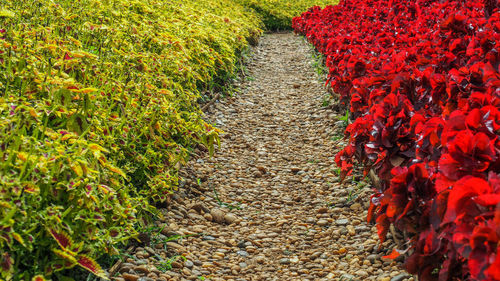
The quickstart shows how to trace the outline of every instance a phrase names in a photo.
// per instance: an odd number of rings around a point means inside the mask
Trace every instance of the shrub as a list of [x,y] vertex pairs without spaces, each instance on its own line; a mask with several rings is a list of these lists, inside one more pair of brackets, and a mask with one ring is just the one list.
[[162,0],[79,1],[15,0],[4,3],[0,11],[0,274],[4,279],[28,280],[37,274],[49,276],[55,272],[78,265],[102,277],[103,272],[94,260],[101,255],[116,253],[118,244],[136,235],[133,226],[142,215],[152,209],[151,202],[164,200],[177,184],[177,169],[189,155],[189,150],[196,145],[205,145],[210,151],[218,140],[218,130],[204,121],[196,103],[200,92],[233,75],[238,56],[247,44],[247,38],[255,39],[260,33],[260,23],[254,14],[228,0]]
[[380,238],[383,242],[391,224],[409,235],[409,253],[406,263],[408,271],[419,275],[420,280],[500,280],[500,140],[500,84],[498,43],[500,39],[500,13],[498,1],[447,0],[443,1],[425,0],[409,1],[389,0],[343,1],[338,6],[315,7],[294,20],[295,31],[305,34],[318,50],[326,55],[329,69],[329,83],[350,107],[354,121],[345,129],[350,142],[335,158],[344,176],[351,172],[354,159],[365,165],[365,174],[372,169],[378,174],[382,184],[373,195],[368,219],[376,218]]
[[295,0],[297,1],[283,0],[235,0],[238,2],[256,11],[259,15],[268,30],[274,31],[279,30],[290,30],[291,28],[292,18],[298,16],[310,7],[317,5],[322,6],[336,4],[339,0]]

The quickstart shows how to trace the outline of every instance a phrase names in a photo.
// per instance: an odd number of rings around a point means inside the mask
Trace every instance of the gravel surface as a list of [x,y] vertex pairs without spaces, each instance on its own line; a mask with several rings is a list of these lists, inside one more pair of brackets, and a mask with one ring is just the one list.
[[131,247],[131,256],[111,269],[119,274],[114,279],[119,281],[178,280],[378,280],[391,281],[414,280],[401,269],[400,262],[381,259],[394,248],[394,241],[390,236],[380,249],[375,226],[365,223],[370,192],[369,184],[358,175],[341,184],[338,179],[334,155],[343,146],[342,134],[345,125],[339,114],[324,105],[325,88],[315,72],[309,46],[301,38],[290,33],[264,35],[247,66],[249,73],[246,81],[241,84],[241,93],[213,104],[206,116],[224,131],[221,147],[211,159],[207,155],[190,161],[183,169],[187,179],[166,208],[160,210],[164,217],[156,221],[157,232],[150,233],[146,243],[138,247]]

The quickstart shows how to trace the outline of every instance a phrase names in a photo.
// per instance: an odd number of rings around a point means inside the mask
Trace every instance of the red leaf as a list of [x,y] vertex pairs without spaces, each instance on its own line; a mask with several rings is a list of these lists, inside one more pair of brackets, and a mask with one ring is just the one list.
[[10,256],[8,252],[4,252],[0,258],[0,269],[1,267],[2,271],[9,272],[12,270],[12,266],[14,262],[12,258]]
[[91,272],[97,276],[106,278],[105,273],[97,262],[91,258],[85,255],[81,255],[77,257],[77,261],[78,265],[87,270]]
[[492,191],[487,181],[484,180],[484,179],[468,176],[456,182],[449,194],[448,199],[447,206],[447,210],[444,216],[443,223],[446,223],[454,221],[458,215],[462,214],[468,211],[467,206],[467,201],[470,201],[470,198],[477,195],[487,193]]
[[393,249],[391,253],[388,255],[383,256],[382,258],[387,259],[395,259],[399,257],[401,255],[397,249]]
[[489,267],[486,272],[488,276],[494,280],[500,280],[500,246],[498,246],[498,248],[496,250],[496,257],[494,261]]
[[383,243],[385,240],[390,226],[390,222],[386,214],[383,214],[379,215],[376,221],[377,223],[377,231],[380,241],[380,243]]
[[73,244],[71,239],[69,235],[62,231],[58,231],[54,229],[48,229],[49,232],[53,238],[54,238],[61,248],[66,249],[70,248],[72,245]]
[[486,206],[494,206],[500,203],[500,194],[494,194],[488,193],[490,194],[485,194],[477,196],[474,200],[476,202],[481,205]]

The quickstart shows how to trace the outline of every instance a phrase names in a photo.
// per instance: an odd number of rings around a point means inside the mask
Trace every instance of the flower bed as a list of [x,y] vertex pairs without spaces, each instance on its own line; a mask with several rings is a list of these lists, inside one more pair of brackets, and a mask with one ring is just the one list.
[[393,252],[391,258],[409,249],[405,264],[408,271],[419,275],[420,280],[500,280],[500,77],[499,70],[500,14],[498,0],[477,1],[467,0],[460,1],[344,0],[338,6],[314,7],[292,22],[296,31],[305,35],[318,50],[327,56],[327,66],[330,70],[328,82],[349,106],[354,121],[345,129],[350,143],[335,157],[344,177],[351,172],[355,159],[364,165],[365,173],[374,170],[383,183],[372,197],[368,220],[376,219],[380,240],[384,240],[391,224],[409,236],[408,248]]
[[79,266],[99,275],[104,275],[95,259],[104,254],[117,254],[117,245],[136,235],[134,226],[143,215],[154,208],[149,204],[162,200],[176,188],[178,165],[189,157],[189,150],[200,144],[211,150],[218,141],[218,130],[203,121],[197,102],[199,91],[211,88],[233,76],[240,52],[247,46],[247,38],[254,39],[259,36],[261,23],[255,14],[228,0],[161,0],[81,1],[16,0],[4,2],[0,10],[0,279],[28,280],[38,274],[54,278],[64,269]]

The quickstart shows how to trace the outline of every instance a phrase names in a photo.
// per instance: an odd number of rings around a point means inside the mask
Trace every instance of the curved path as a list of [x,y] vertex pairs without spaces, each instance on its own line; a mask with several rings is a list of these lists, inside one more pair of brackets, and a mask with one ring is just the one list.
[[[168,209],[163,210],[166,216],[158,221],[160,234],[153,233],[151,246],[136,248],[134,258],[129,258],[119,269],[124,279],[132,280],[138,276],[150,276],[139,280],[398,280],[408,280],[397,263],[381,259],[375,227],[365,223],[370,188],[360,179],[341,185],[338,181],[333,157],[342,144],[343,120],[331,109],[322,106],[325,90],[314,69],[309,46],[301,38],[289,33],[265,35],[255,50],[249,65],[249,77],[241,86],[241,93],[234,97],[225,99],[215,104],[207,115],[225,132],[222,136],[222,145],[213,158],[204,157],[190,162],[183,171],[192,177],[175,196]],[[179,259],[171,264],[167,259],[177,254],[183,254],[188,260]],[[175,235],[184,236],[175,242],[165,239]],[[381,249],[390,251],[390,238]]]

